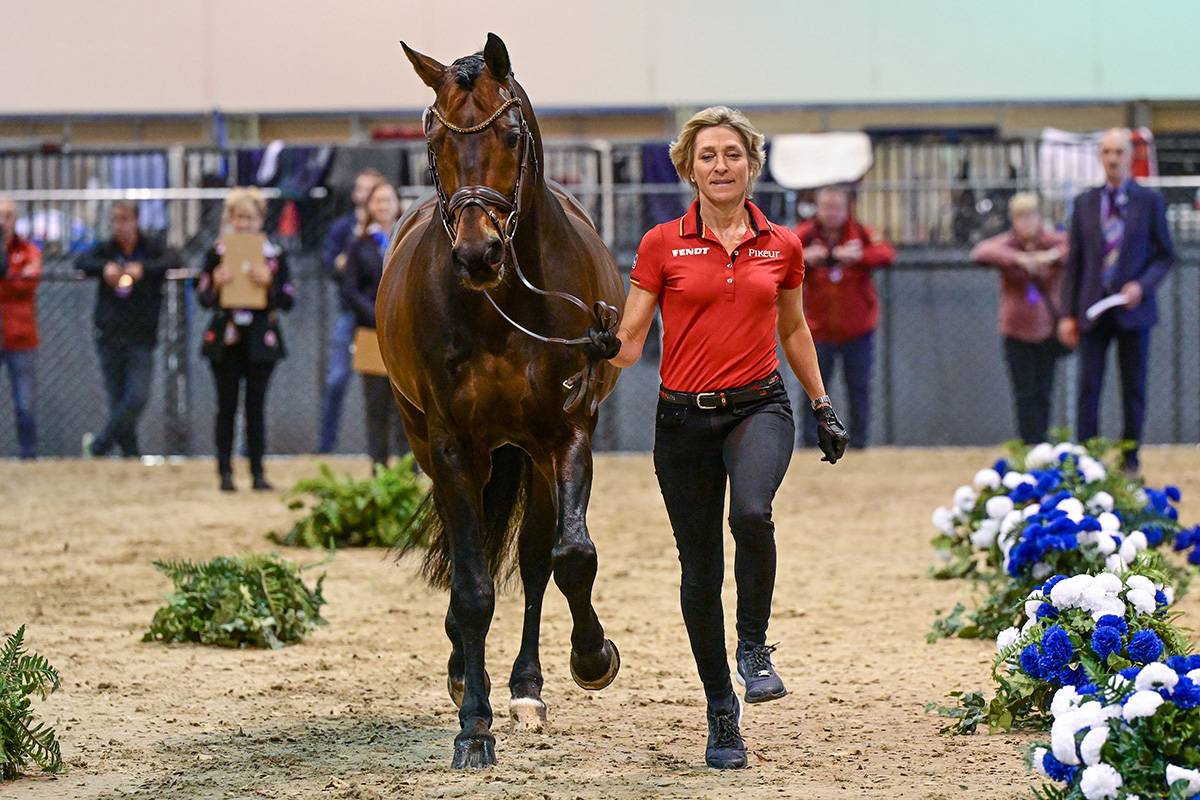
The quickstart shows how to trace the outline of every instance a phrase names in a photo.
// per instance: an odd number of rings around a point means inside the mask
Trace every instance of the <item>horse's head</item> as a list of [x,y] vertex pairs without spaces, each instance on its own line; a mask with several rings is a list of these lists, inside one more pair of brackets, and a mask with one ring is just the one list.
[[466,285],[479,289],[488,289],[503,281],[508,247],[536,178],[534,137],[522,111],[522,100],[512,76],[508,52],[499,37],[490,33],[483,52],[460,58],[448,67],[401,44],[419,76],[437,95],[425,114],[424,127],[429,146],[430,168],[439,197],[440,212],[452,245],[453,261]]

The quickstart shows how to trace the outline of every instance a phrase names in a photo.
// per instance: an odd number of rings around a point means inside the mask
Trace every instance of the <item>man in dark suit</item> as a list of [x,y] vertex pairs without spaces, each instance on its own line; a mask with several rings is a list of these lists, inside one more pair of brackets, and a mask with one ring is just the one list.
[[[1104,186],[1087,190],[1075,199],[1070,229],[1070,251],[1064,267],[1063,314],[1057,334],[1065,346],[1079,348],[1078,440],[1085,441],[1098,435],[1098,409],[1108,346],[1116,340],[1121,379],[1124,419],[1122,437],[1139,444],[1144,414],[1150,329],[1158,320],[1155,291],[1175,258],[1162,196],[1130,180],[1131,140],[1127,129],[1110,129],[1102,139],[1100,157],[1107,181]],[[1114,293],[1124,297],[1124,303],[1089,321],[1084,312],[1096,302]],[[1126,453],[1123,467],[1127,473],[1136,474],[1139,468],[1137,447]]]

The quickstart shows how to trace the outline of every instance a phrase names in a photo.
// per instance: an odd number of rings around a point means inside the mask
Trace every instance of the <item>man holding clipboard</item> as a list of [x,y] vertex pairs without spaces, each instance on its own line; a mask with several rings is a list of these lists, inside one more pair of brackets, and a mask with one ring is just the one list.
[[[1149,333],[1158,318],[1154,292],[1175,259],[1162,196],[1130,180],[1132,145],[1128,129],[1111,129],[1103,135],[1100,157],[1107,181],[1103,187],[1086,190],[1075,199],[1070,229],[1070,251],[1064,266],[1063,315],[1057,333],[1065,346],[1079,349],[1078,440],[1085,441],[1098,435],[1099,402],[1107,352],[1112,341],[1117,343],[1123,402],[1123,439],[1140,442],[1145,407]],[[1137,447],[1125,454],[1123,470],[1136,475],[1140,467]]]

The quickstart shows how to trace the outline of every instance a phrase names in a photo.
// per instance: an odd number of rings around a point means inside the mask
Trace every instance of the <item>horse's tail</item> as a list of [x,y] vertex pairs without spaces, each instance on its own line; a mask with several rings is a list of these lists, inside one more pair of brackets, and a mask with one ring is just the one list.
[[[516,553],[519,534],[525,515],[532,477],[531,458],[521,449],[508,444],[493,452],[491,476],[483,492],[483,546],[490,573],[496,581],[503,582],[513,574],[517,565]],[[451,567],[450,545],[443,523],[434,506],[431,491],[422,502],[405,545],[401,546],[401,554],[419,546],[427,547],[422,569],[423,574],[429,583],[437,588],[450,589]]]

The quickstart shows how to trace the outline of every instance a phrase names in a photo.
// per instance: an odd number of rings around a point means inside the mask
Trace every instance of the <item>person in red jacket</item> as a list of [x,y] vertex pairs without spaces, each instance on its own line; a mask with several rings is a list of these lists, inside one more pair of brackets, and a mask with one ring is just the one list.
[[37,452],[34,386],[36,353],[39,344],[37,327],[36,296],[42,269],[41,253],[36,245],[15,234],[17,215],[14,201],[0,199],[0,234],[3,238],[6,256],[0,275],[0,364],[7,364],[11,383],[20,457],[24,459],[36,458]]
[[[829,379],[837,359],[841,359],[849,396],[848,428],[855,433],[849,447],[860,448],[867,446],[870,414],[870,386],[873,335],[879,320],[879,300],[871,275],[871,270],[892,264],[896,254],[892,246],[854,218],[850,189],[840,186],[823,187],[817,194],[817,212],[813,219],[801,222],[795,230],[804,247],[804,259],[808,269],[804,285],[804,310],[815,345],[821,374]],[[810,420],[805,428],[804,442],[810,445],[816,444],[816,427]]]

